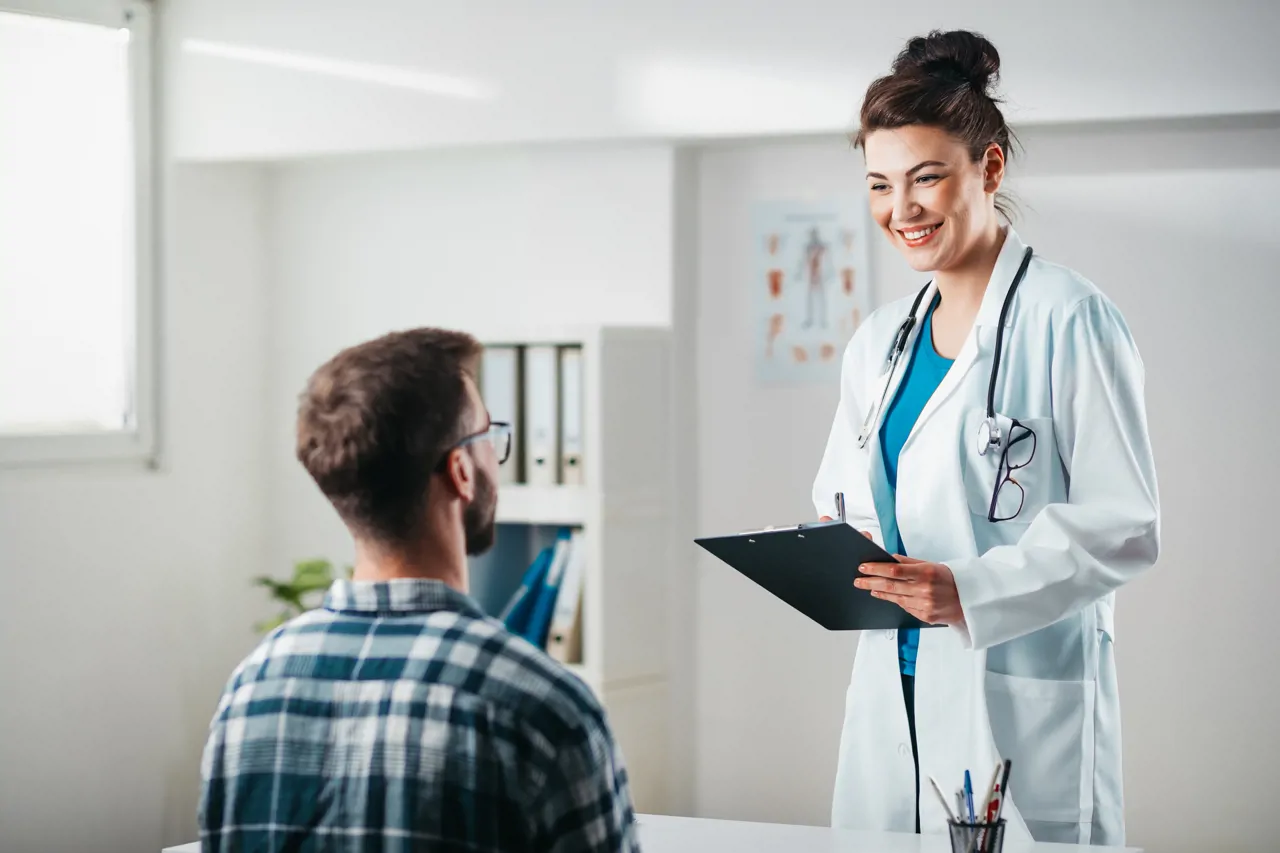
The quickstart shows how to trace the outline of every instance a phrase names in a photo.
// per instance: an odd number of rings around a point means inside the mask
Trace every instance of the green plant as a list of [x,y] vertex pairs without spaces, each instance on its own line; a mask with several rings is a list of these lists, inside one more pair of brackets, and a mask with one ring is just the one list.
[[[259,623],[254,628],[261,633],[267,633],[295,617],[320,605],[324,594],[334,581],[334,567],[330,561],[322,559],[312,559],[295,562],[292,579],[282,582],[266,576],[255,578],[255,584],[267,588],[271,597],[282,605],[284,609],[275,617]],[[344,575],[350,579],[353,568],[347,565]]]

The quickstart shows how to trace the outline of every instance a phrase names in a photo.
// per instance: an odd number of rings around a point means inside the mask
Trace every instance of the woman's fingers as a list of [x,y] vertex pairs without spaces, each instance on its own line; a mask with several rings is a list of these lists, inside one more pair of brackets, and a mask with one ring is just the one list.
[[894,578],[905,577],[903,570],[903,564],[895,563],[863,563],[858,568],[859,572],[864,575],[874,577]]

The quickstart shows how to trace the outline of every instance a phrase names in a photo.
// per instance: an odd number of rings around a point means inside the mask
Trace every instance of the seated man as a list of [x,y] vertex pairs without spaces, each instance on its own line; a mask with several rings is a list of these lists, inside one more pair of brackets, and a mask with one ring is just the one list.
[[634,851],[638,846],[625,769],[601,708],[589,689],[544,654],[484,615],[469,596],[467,555],[484,552],[494,542],[497,466],[507,459],[512,438],[509,425],[491,423],[474,380],[481,347],[464,333],[422,329],[388,335],[341,352],[312,376],[300,403],[296,455],[348,527],[355,541],[354,579],[335,581],[321,607],[276,630],[234,671],[215,713],[203,758],[199,825],[204,851]]

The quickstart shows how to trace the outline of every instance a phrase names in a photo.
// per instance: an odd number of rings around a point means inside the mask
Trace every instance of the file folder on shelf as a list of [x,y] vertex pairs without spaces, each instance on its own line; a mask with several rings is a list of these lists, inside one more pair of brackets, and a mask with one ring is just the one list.
[[513,634],[524,635],[528,629],[535,605],[545,581],[546,575],[552,559],[553,549],[549,547],[541,549],[526,571],[519,586],[498,617]]
[[569,555],[559,587],[547,642],[547,651],[550,657],[562,663],[582,663],[582,638],[581,609],[583,584],[585,573],[586,551],[582,530],[575,530],[572,535],[569,548]]
[[560,481],[568,485],[581,485],[585,480],[584,468],[583,407],[583,363],[581,347],[567,346],[560,349],[560,423],[562,440],[561,447]]
[[515,346],[489,346],[484,349],[480,374],[481,394],[492,420],[511,423],[514,435],[512,453],[507,463],[499,468],[499,484],[518,483],[521,464],[520,438],[521,434],[520,399],[521,382],[520,359],[520,349]]
[[557,388],[558,372],[557,348],[553,346],[531,346],[526,349],[524,371],[525,386],[524,401],[525,405],[524,432],[526,441],[524,457],[528,484],[538,486],[554,485],[558,482],[559,464],[558,452],[559,412]]
[[538,592],[526,630],[522,633],[526,640],[540,648],[545,648],[562,578],[568,561],[571,544],[570,531],[566,529],[561,531],[553,548],[549,566],[546,571],[545,580]]

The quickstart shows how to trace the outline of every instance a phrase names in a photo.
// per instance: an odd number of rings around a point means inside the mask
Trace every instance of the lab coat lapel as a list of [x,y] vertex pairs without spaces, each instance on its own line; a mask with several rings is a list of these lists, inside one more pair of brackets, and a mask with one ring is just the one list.
[[888,481],[879,431],[878,427],[872,435],[868,445],[869,459],[869,477],[874,506],[879,523],[883,548],[892,551],[896,548],[898,537],[896,513],[896,496]]
[[923,325],[923,318],[936,295],[936,284],[930,282],[917,310],[917,320],[908,335],[898,366],[891,376],[886,376],[884,383],[877,382],[872,400],[882,402],[876,413],[867,448],[869,455],[869,476],[876,512],[880,522],[884,546],[891,549],[895,546],[897,535],[895,495],[888,481],[881,443],[881,428],[883,420],[897,393],[914,353],[915,343]]
[[[996,329],[1004,300],[1020,265],[1025,246],[1010,225],[985,291],[974,325],[953,364],[925,406],[908,436],[906,444],[910,444],[923,425],[960,385],[981,354],[993,349]],[[1012,316],[1005,323],[1012,324]]]

